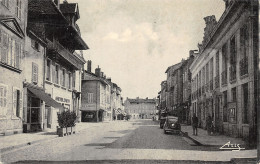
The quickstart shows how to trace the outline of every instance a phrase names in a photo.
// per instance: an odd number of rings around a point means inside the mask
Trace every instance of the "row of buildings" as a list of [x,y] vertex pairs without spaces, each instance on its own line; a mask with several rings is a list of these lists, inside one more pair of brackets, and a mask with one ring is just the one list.
[[85,61],[81,50],[87,50],[88,47],[81,37],[80,30],[76,22],[80,18],[78,4],[48,0],[23,0],[9,1],[5,0],[0,2],[0,54],[1,58],[0,65],[0,72],[1,76],[0,81],[0,133],[5,135],[23,132],[31,132],[51,128],[56,128],[57,124],[57,113],[67,109],[76,111],[79,116],[82,70],[83,72]]
[[258,2],[253,0],[238,1],[234,0],[224,0],[226,8],[218,22],[214,16],[208,16],[204,18],[206,25],[204,29],[204,35],[202,43],[198,45],[198,50],[190,52],[189,58],[169,67],[166,71],[167,75],[167,79],[161,83],[161,90],[159,93],[160,102],[158,107],[161,112],[166,111],[171,114],[177,114],[182,122],[190,124],[193,113],[195,113],[199,121],[199,127],[206,128],[206,123],[209,116],[213,119],[214,132],[229,135],[235,137],[240,137],[252,141],[256,141],[256,130],[257,96],[258,82],[257,78],[258,72],[258,56],[259,52],[258,47]]
[[87,63],[87,70],[84,71],[82,81],[82,96],[81,117],[83,122],[97,122],[105,120],[110,120],[123,119],[120,116],[124,115],[125,117],[123,98],[121,94],[122,90],[117,84],[112,82],[111,78],[107,78],[105,74],[101,70],[99,67],[95,69],[95,73],[92,73],[92,62],[89,60]]
[[132,99],[128,98],[126,99],[124,104],[125,106],[125,112],[129,115],[131,119],[150,119],[156,116],[157,113],[158,115],[157,109],[156,107],[158,102],[157,99],[149,99],[148,97],[144,99],[137,97],[136,99]]
[[[57,127],[57,113],[67,110],[76,111],[78,121],[85,121],[87,116],[86,112],[93,109],[85,103],[87,102],[103,104],[96,106],[97,116],[96,122],[102,120],[105,116],[110,117],[113,115],[112,106],[108,106],[106,102],[111,98],[105,99],[109,91],[120,95],[121,90],[117,85],[106,79],[100,73],[93,74],[88,70],[84,70],[85,59],[83,57],[83,50],[90,49],[81,36],[80,29],[76,22],[80,17],[78,4],[65,1],[62,3],[58,0],[2,0],[0,3],[0,101],[0,133],[4,135],[14,134],[24,132],[31,132],[45,130]],[[100,89],[93,92],[88,91],[88,76],[92,75],[99,84]],[[117,109],[122,108],[122,97],[116,96],[110,100],[117,99],[115,107]],[[101,103],[93,99],[93,93],[95,97],[99,91]],[[84,103],[83,108],[81,104],[82,98]],[[108,89],[106,84],[110,84]]]

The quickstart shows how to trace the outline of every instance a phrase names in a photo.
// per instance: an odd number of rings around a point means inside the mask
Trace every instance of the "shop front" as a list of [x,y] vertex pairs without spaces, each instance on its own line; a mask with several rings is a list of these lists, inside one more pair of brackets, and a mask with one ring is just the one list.
[[25,85],[24,90],[25,95],[24,100],[26,105],[24,109],[24,115],[23,132],[34,132],[41,131],[45,129],[51,127],[49,126],[50,122],[51,108],[52,107],[59,109],[63,109],[63,106],[54,100],[47,94],[46,94],[42,88],[30,85]]

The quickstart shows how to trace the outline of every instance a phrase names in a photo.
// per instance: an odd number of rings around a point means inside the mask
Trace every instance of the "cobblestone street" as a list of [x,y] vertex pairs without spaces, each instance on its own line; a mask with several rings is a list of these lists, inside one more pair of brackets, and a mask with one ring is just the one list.
[[244,157],[253,156],[257,153],[253,150],[234,152],[227,152],[213,151],[218,149],[214,147],[195,146],[191,146],[185,137],[172,134],[165,135],[158,125],[158,123],[150,120],[140,120],[136,121],[117,121],[98,123],[81,123],[77,134],[63,137],[60,137],[5,152],[1,154],[1,158],[2,162],[10,163],[11,162],[30,162],[37,161],[48,162],[55,161],[70,162],[68,161],[81,162],[87,160],[93,160],[98,163],[98,162],[105,161],[109,163],[118,163],[120,159],[124,160],[124,163],[135,163],[144,162],[148,163],[152,159],[157,161],[157,163],[163,163],[172,161],[184,160],[183,163],[187,160],[200,161],[223,161],[227,162],[236,157]]

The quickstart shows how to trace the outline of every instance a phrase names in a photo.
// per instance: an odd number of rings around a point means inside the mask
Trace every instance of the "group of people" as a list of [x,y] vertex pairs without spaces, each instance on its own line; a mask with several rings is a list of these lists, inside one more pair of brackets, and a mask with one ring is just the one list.
[[[208,116],[206,120],[206,126],[208,135],[211,135],[213,132],[213,128],[214,130],[213,125],[213,120],[211,116]],[[198,135],[198,128],[197,130],[198,126],[198,118],[194,112],[192,119],[193,135]]]

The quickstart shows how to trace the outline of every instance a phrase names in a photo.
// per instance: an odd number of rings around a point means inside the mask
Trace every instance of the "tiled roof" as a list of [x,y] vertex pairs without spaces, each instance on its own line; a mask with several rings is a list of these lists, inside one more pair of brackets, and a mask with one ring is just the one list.
[[182,63],[181,61],[180,63],[178,63],[174,65],[168,67],[165,73],[169,72],[168,71],[168,70],[173,69],[175,70],[181,67]]
[[45,41],[45,30],[43,25],[41,24],[28,23],[27,26],[27,30],[32,32],[33,33],[40,39],[44,41]]
[[131,103],[156,103],[156,100],[154,99],[142,99],[138,98],[140,99],[126,99]]
[[54,5],[52,1],[53,0],[29,0],[28,3],[28,9],[30,12],[30,14],[37,14],[33,16],[37,16],[41,14],[56,14],[58,13],[54,6],[52,5]]
[[75,13],[76,11],[77,4],[75,3],[62,3],[64,4],[60,4],[60,9],[62,13]]

